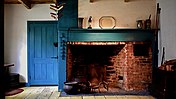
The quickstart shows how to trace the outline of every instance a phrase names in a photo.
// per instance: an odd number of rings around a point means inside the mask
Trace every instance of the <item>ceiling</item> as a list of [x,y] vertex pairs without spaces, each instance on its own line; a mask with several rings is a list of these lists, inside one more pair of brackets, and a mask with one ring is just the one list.
[[[65,1],[63,0],[4,0],[4,3],[7,4],[23,4],[27,9],[31,9],[31,4],[47,4],[56,3],[60,1]],[[96,1],[97,0],[90,0],[90,3],[92,3]],[[131,0],[124,0],[124,2],[128,2]]]
[[20,1],[27,1],[31,3],[32,4],[41,4],[54,3],[57,1],[55,0],[4,0],[5,4],[20,4]]
[[55,3],[58,1],[56,0],[4,0],[4,3],[7,4],[23,4],[27,9],[31,9],[31,4],[48,4]]

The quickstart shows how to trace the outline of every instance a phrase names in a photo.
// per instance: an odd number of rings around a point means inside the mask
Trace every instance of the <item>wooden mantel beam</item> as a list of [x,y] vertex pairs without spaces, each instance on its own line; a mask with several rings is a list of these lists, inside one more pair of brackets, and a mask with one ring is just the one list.
[[18,0],[20,3],[24,5],[27,9],[31,9],[31,2],[28,0]]

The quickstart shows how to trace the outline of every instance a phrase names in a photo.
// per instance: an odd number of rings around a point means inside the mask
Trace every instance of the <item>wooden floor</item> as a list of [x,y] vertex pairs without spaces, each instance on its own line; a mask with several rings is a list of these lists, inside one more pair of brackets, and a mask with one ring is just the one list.
[[105,96],[79,96],[63,97],[58,97],[60,96],[60,92],[58,92],[58,87],[56,86],[41,86],[43,87],[39,86],[41,87],[25,87],[21,89],[25,89],[24,90],[23,92],[16,95],[10,96],[6,96],[5,99],[155,99],[154,97],[150,96],[142,96],[126,95],[117,95],[111,96],[113,95],[109,96],[105,95]]

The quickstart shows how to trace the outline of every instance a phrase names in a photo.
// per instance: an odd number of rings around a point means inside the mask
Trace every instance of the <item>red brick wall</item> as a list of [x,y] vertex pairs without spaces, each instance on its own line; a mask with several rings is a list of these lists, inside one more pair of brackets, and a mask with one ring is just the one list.
[[[149,52],[149,56],[134,56],[133,49],[133,44],[136,44],[136,42],[127,42],[124,47],[118,54],[118,55],[111,57],[111,60],[109,61],[113,62],[113,66],[108,66],[114,69],[112,70],[116,70],[116,73],[114,74],[108,74],[108,76],[107,77],[110,84],[110,85],[115,87],[117,86],[126,90],[139,90],[146,89],[146,88],[151,81],[152,71],[152,51],[150,46],[148,52]],[[118,75],[124,78],[121,80],[118,79]],[[140,42],[139,44],[144,44]]]
[[124,88],[127,90],[137,90],[146,89],[146,88],[151,81],[152,71],[152,54],[151,45],[148,50],[149,54],[148,56],[134,56],[133,50],[133,46],[134,47],[132,43],[128,43],[126,48],[127,52],[127,63],[126,70],[124,72],[124,76],[126,77],[125,82]]
[[[146,89],[148,85],[151,81],[152,71],[152,51],[150,43],[146,42],[118,42],[117,45],[125,45],[122,47],[116,47],[119,49],[114,50],[114,51],[118,50],[119,52],[108,58],[110,60],[108,60],[110,64],[105,65],[106,67],[106,78],[107,82],[109,82],[110,87],[119,87],[128,91],[129,90],[141,90]],[[146,44],[150,45],[148,49],[148,56],[134,56],[134,44]],[[68,45],[67,58],[67,80],[70,80],[74,78],[69,77],[73,74],[71,74],[72,66],[73,63],[71,51],[70,50]],[[120,79],[119,80],[119,75],[122,78]]]

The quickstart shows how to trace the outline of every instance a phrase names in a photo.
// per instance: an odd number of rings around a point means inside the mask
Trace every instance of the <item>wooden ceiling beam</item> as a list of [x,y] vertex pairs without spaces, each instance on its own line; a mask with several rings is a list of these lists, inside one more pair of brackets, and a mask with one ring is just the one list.
[[30,0],[31,2],[31,4],[45,4],[56,3],[57,0]]
[[95,0],[90,0],[90,3],[93,3],[94,1]]
[[31,2],[27,0],[18,0],[20,3],[24,5],[27,9],[31,9]]
[[57,2],[57,0],[51,0],[56,4]]
[[[30,2],[30,4],[50,4],[50,3],[57,3],[57,0],[24,0],[24,1],[27,1]],[[19,2],[20,0],[4,0],[4,2],[5,4],[21,4],[21,2]],[[23,1],[23,0],[22,1]]]
[[129,0],[124,0],[124,2],[129,2]]
[[4,0],[4,3],[7,4],[19,4],[21,3],[17,1],[19,0]]

